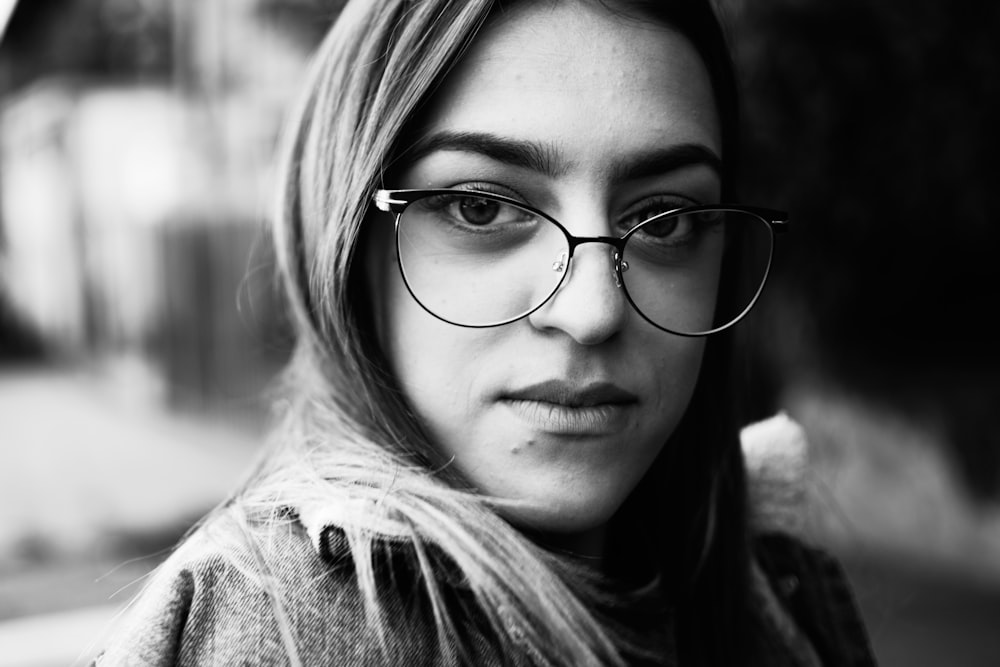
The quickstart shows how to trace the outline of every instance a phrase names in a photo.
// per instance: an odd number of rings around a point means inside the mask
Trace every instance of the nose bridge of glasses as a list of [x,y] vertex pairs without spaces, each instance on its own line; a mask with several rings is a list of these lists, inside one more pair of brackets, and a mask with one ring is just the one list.
[[[574,260],[572,264],[577,264],[580,260],[576,250],[581,246],[591,244],[602,244],[610,247],[609,254],[611,262],[611,267],[616,287],[622,287],[620,271],[628,269],[621,260],[621,251],[624,241],[618,238],[605,236],[585,237],[568,236],[569,244],[568,253],[562,252],[553,264],[553,270],[560,272],[564,271],[570,263],[570,259]],[[564,286],[572,276],[567,276],[567,280],[563,282]]]

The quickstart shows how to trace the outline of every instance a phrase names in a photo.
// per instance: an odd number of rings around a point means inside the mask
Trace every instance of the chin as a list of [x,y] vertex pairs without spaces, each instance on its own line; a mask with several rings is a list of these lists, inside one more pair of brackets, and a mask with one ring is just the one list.
[[607,524],[621,505],[625,498],[576,498],[569,500],[563,497],[553,497],[549,496],[501,508],[500,512],[508,521],[541,544],[579,552],[588,553],[594,550],[594,540],[601,537]]

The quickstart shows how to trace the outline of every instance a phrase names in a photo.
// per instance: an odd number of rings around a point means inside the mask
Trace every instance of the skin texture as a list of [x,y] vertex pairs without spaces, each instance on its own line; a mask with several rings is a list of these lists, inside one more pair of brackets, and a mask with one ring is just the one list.
[[[513,522],[549,543],[587,556],[601,556],[605,524],[640,480],[683,416],[699,374],[705,341],[671,335],[653,328],[633,311],[615,281],[608,245],[590,244],[579,247],[566,281],[552,299],[528,317],[497,328],[473,329],[446,324],[424,311],[407,292],[396,263],[391,215],[375,214],[370,221],[366,266],[380,343],[410,403],[444,456],[482,493],[507,501],[499,510]],[[593,2],[525,3],[495,18],[436,92],[410,134],[415,150],[389,188],[467,187],[513,196],[550,213],[576,235],[621,235],[621,221],[652,205],[673,207],[718,202],[720,181],[712,165],[698,159],[660,164],[639,174],[626,174],[650,156],[691,144],[720,155],[719,128],[707,73],[690,42],[668,27],[613,13]],[[610,383],[631,397],[618,404],[580,411],[536,401],[508,401],[511,393],[553,379],[569,394],[597,383]],[[529,142],[545,157],[544,164],[516,164],[472,147],[439,141],[443,133],[486,133],[505,142]]]

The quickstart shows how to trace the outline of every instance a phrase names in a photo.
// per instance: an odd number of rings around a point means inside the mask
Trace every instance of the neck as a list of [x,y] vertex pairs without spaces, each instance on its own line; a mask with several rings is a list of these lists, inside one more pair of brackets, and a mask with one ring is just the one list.
[[540,546],[555,553],[571,556],[592,564],[596,568],[601,568],[604,560],[606,545],[606,526],[602,525],[585,531],[568,533],[526,531],[527,535]]

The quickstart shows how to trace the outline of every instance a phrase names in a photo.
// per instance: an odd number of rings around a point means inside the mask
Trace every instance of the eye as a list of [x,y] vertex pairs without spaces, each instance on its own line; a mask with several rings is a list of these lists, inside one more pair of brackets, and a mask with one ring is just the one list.
[[534,220],[534,216],[529,212],[515,205],[480,196],[473,192],[467,194],[459,191],[431,196],[418,202],[419,210],[432,215],[441,224],[457,228],[485,230],[513,225]]
[[485,225],[495,221],[500,214],[503,205],[495,201],[483,198],[463,197],[457,197],[453,206],[458,216],[462,221],[472,225],[479,226]]
[[693,249],[699,246],[710,233],[724,230],[724,212],[712,209],[702,211],[669,213],[656,218],[648,219],[630,234],[631,245],[636,248],[643,247],[651,248],[655,246],[663,250],[678,251],[682,249]]
[[[690,201],[682,200],[675,198],[658,198],[643,201],[632,207],[618,220],[617,227],[621,233],[625,233],[648,220],[683,207],[691,205]],[[672,220],[668,218],[659,223],[660,229],[667,233]],[[650,228],[650,232],[655,231]],[[653,225],[658,223],[649,223]]]
[[659,218],[649,219],[633,235],[637,242],[641,239],[647,243],[654,243],[664,246],[679,246],[692,244],[703,234],[705,229],[701,220],[695,215],[685,214],[665,215]]
[[653,220],[645,224],[639,232],[652,238],[663,239],[668,238],[673,234],[681,227],[680,231],[677,235],[682,236],[690,230],[686,229],[692,225],[688,216],[672,216],[666,215],[659,219]]

